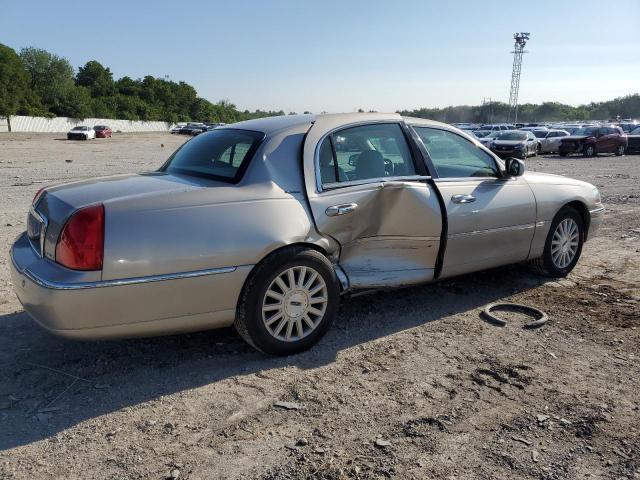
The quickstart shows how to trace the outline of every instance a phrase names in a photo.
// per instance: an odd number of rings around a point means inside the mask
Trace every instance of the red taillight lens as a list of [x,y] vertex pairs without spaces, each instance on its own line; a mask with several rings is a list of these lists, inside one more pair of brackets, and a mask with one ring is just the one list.
[[78,270],[102,270],[103,260],[104,234],[104,205],[97,205],[80,209],[69,218],[63,229],[56,246],[56,261],[67,268]]
[[32,203],[34,206],[40,195],[46,187],[41,187],[36,193],[33,198]]

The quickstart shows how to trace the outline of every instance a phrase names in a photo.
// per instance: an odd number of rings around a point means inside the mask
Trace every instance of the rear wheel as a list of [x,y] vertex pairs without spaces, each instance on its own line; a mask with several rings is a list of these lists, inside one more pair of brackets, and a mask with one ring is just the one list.
[[616,156],[621,156],[625,154],[625,149],[624,145],[620,144],[622,145],[617,146],[615,153]]
[[575,267],[580,257],[585,237],[584,232],[584,223],[580,214],[573,207],[563,207],[554,218],[546,240],[543,255],[530,263],[537,272],[550,277],[564,277]]
[[595,146],[592,144],[588,144],[590,145],[586,145],[583,149],[583,155],[586,157],[592,157],[596,155]]
[[246,282],[240,297],[234,325],[242,337],[251,345],[262,352],[274,355],[288,355],[304,351],[318,342],[330,328],[339,303],[339,284],[332,265],[325,256],[314,250],[301,247],[292,247],[276,252],[258,264]]

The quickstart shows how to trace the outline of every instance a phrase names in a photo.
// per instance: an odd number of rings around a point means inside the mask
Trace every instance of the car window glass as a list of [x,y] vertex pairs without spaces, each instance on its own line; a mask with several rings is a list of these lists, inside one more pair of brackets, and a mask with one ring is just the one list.
[[322,143],[319,152],[319,165],[321,180],[323,184],[333,183],[337,182],[336,167],[332,150],[330,137],[326,137]]
[[[348,128],[334,133],[332,138],[337,158],[337,173],[339,182],[360,180],[396,176],[415,175],[415,170],[408,144],[399,124],[374,124]],[[327,162],[328,157],[323,157],[323,146],[322,144],[320,154],[321,177],[325,182],[322,173],[322,162]]]
[[446,178],[473,177],[497,177],[498,173],[494,159],[486,152],[471,142],[458,135],[447,131],[425,127],[414,127],[423,143],[435,167],[439,177]]
[[163,168],[165,171],[180,174],[210,177],[223,180],[230,180],[237,181],[241,172],[241,166],[248,161],[257,147],[264,134],[252,131],[232,129],[219,129],[197,136],[187,142],[173,154]]

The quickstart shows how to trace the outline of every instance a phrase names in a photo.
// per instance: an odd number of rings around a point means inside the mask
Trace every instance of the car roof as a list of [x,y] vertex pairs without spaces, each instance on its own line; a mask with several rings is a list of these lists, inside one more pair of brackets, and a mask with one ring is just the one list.
[[336,127],[356,123],[374,121],[398,121],[403,120],[409,124],[429,125],[449,129],[454,129],[451,125],[426,119],[413,117],[402,117],[396,113],[379,113],[375,112],[367,113],[356,112],[352,113],[324,114],[311,114],[287,115],[268,117],[243,121],[226,125],[222,128],[244,129],[248,130],[259,131],[269,135],[285,130],[316,123],[320,123],[324,125],[335,125]]

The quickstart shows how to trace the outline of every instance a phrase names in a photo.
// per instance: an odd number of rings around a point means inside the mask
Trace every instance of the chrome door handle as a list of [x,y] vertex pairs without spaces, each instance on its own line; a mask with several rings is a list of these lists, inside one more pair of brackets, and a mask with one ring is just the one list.
[[476,198],[472,195],[456,194],[458,195],[453,195],[451,198],[453,203],[462,204],[471,203],[475,202]]
[[358,206],[356,203],[349,203],[347,204],[342,204],[328,207],[325,212],[327,216],[335,216],[347,214],[352,212],[356,210]]

